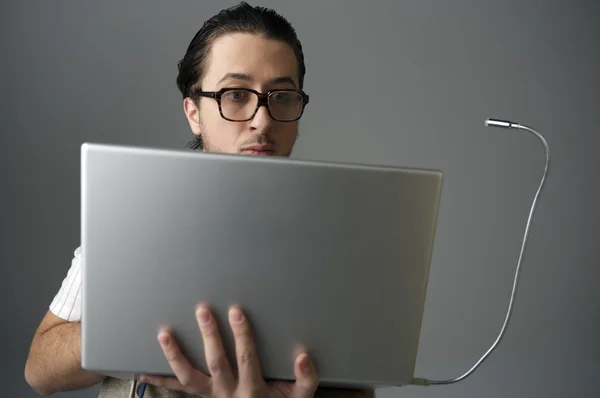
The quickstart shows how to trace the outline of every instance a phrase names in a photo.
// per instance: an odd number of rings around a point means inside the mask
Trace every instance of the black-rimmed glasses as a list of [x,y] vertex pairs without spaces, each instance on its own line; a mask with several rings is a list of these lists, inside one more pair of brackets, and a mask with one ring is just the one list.
[[292,122],[298,120],[302,115],[305,107],[309,100],[309,96],[302,91],[291,89],[285,89],[273,90],[266,93],[260,93],[254,90],[245,88],[226,88],[215,92],[195,91],[194,94],[201,97],[206,97],[215,99],[218,104],[221,117],[228,121],[243,122],[251,120],[255,115],[262,104],[266,107],[272,119],[283,122]]

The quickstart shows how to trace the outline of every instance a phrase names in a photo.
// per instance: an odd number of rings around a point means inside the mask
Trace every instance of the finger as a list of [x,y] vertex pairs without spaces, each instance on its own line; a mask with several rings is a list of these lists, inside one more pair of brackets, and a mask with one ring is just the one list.
[[210,392],[211,382],[210,377],[192,367],[192,366],[182,352],[171,333],[167,330],[163,330],[158,334],[158,339],[164,354],[179,383],[186,388],[190,388],[197,393]]
[[229,321],[232,329],[235,342],[235,348],[238,367],[239,379],[239,384],[241,389],[252,391],[263,387],[264,381],[262,378],[257,352],[253,337],[250,329],[250,325],[243,313],[238,307],[234,306],[229,311]]
[[202,335],[204,345],[205,357],[212,380],[212,389],[223,393],[228,396],[232,394],[236,386],[231,366],[225,352],[222,340],[220,336],[217,324],[209,309],[203,305],[198,307],[196,313],[197,319]]
[[296,379],[293,390],[292,397],[295,398],[312,398],[318,387],[319,380],[317,372],[308,354],[302,352],[296,359],[294,366],[294,372]]

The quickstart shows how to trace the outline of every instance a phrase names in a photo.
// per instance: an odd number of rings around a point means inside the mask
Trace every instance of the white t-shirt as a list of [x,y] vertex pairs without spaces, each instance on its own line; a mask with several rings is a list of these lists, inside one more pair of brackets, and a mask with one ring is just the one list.
[[74,251],[74,258],[72,259],[71,266],[66,276],[63,281],[60,289],[54,298],[49,308],[53,314],[65,320],[74,322],[81,320],[81,287],[82,283],[81,274],[81,246]]

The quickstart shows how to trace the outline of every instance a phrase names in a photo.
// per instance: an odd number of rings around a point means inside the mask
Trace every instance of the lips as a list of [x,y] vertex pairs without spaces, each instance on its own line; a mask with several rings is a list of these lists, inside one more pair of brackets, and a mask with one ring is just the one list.
[[266,156],[273,155],[274,153],[274,149],[272,146],[268,145],[255,145],[257,146],[252,146],[241,149],[241,153],[245,154],[262,156]]

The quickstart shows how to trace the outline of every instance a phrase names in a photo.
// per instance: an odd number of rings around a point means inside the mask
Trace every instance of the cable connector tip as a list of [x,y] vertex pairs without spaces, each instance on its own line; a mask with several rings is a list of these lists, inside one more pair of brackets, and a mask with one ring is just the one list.
[[489,118],[485,120],[485,126],[488,127],[492,127],[511,128],[517,128],[520,126],[516,123],[511,121]]

